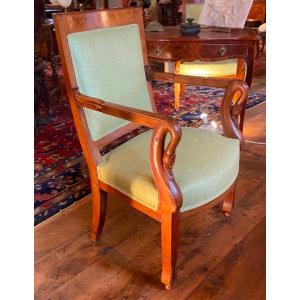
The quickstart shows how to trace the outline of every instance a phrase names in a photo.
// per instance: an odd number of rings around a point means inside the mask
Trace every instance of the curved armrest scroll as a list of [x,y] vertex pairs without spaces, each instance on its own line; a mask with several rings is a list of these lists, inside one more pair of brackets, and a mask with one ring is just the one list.
[[[175,180],[173,172],[173,166],[175,162],[175,154],[176,148],[180,141],[182,134],[181,128],[177,121],[173,120],[173,122],[156,128],[154,129],[150,146],[150,164],[153,175],[158,188],[160,203],[159,201],[160,209],[164,211],[174,212],[179,210],[183,202],[181,190]],[[170,134],[170,141],[165,148],[165,140],[168,133]]]
[[[241,151],[244,147],[244,138],[242,133],[243,123],[246,106],[246,101],[247,103],[249,89],[247,84],[243,81],[239,80],[234,80],[226,90],[223,98],[221,110],[222,125],[225,136],[227,137],[239,139]],[[233,97],[238,95],[238,99],[233,102]]]

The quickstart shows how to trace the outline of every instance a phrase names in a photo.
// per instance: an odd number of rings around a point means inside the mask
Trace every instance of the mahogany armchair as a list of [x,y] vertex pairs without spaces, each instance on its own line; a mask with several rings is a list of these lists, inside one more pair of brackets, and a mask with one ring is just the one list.
[[[149,69],[145,43],[142,11],[138,8],[119,9],[57,14],[54,18],[55,26],[69,100],[76,128],[89,169],[92,191],[92,215],[91,238],[94,242],[102,231],[105,219],[107,200],[107,193],[115,195],[137,209],[161,223],[162,274],[161,279],[166,288],[170,289],[176,278],[175,271],[178,243],[178,233],[180,218],[184,211],[199,207],[216,199],[223,199],[223,213],[230,215],[234,199],[235,185],[239,167],[239,153],[243,143],[241,128],[248,92],[248,85],[243,81],[222,80],[154,72]],[[181,128],[176,120],[156,113],[152,92],[151,80],[155,80],[221,87],[226,89],[222,107],[222,125],[226,137],[206,130],[191,128]],[[112,141],[135,128],[142,125],[151,129],[126,142],[101,157],[100,150]],[[232,104],[232,97],[239,90],[240,98]]]

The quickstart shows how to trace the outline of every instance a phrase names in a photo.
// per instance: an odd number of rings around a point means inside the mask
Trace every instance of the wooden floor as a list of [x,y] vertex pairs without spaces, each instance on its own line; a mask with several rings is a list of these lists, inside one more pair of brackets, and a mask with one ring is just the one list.
[[[91,203],[89,196],[79,203],[39,225],[35,229],[35,299],[62,299],[66,300],[87,299],[187,299],[257,300],[265,299],[265,146],[260,144],[247,143],[246,149],[241,155],[240,173],[237,189],[235,209],[231,218],[223,217],[219,204],[192,211],[189,215],[181,220],[178,265],[178,282],[171,291],[165,291],[160,283],[160,224],[116,199],[110,198],[107,219],[100,242],[94,244],[89,241],[89,232]],[[247,111],[245,126],[246,139],[250,141],[265,142],[265,103]],[[254,80],[252,91],[265,92],[264,75],[258,75]]]

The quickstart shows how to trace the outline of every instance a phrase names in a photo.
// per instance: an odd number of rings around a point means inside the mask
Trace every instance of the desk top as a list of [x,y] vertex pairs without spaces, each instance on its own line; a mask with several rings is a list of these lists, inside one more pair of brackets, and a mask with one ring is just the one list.
[[257,40],[258,36],[257,31],[252,29],[232,29],[228,32],[215,31],[214,29],[208,27],[206,28],[201,28],[200,33],[196,36],[183,36],[179,31],[179,27],[173,26],[166,26],[162,32],[145,32],[146,41],[149,42],[153,41],[157,42],[158,40],[163,42],[164,41],[168,42],[169,41],[192,42],[202,41],[227,40]]

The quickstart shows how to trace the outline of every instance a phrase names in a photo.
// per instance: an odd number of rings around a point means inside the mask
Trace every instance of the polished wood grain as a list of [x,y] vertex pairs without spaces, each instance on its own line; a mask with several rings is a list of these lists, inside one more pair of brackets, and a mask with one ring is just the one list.
[[[161,280],[167,289],[171,288],[176,279],[176,262],[178,249],[180,210],[183,201],[181,192],[172,173],[176,155],[176,148],[181,138],[181,129],[179,123],[173,119],[157,114],[155,108],[151,83],[151,79],[163,78],[167,81],[175,80],[172,76],[184,83],[222,86],[226,88],[222,106],[222,123],[226,136],[238,139],[242,149],[244,145],[243,136],[241,132],[243,121],[243,115],[248,94],[248,85],[240,80],[211,80],[204,78],[152,72],[148,66],[148,59],[144,34],[142,9],[130,8],[61,14],[54,15],[55,28],[66,84],[68,97],[80,143],[89,169],[92,193],[92,213],[91,240],[95,242],[99,238],[104,225],[107,203],[107,193],[117,195],[127,203],[160,222],[161,228],[161,259],[162,265]],[[154,112],[148,112],[107,102],[103,99],[98,99],[79,94],[66,36],[70,33],[100,28],[110,27],[128,24],[138,24],[140,32],[144,64],[147,72],[149,94]],[[86,108],[127,120],[133,123],[145,126],[154,129],[150,145],[150,165],[158,192],[158,210],[150,213],[150,210],[145,208],[140,204],[117,191],[114,187],[103,184],[98,178],[97,167],[102,160],[99,146],[104,144],[103,140],[92,141],[84,113],[83,108]],[[228,215],[231,211],[233,203],[232,199],[228,201],[227,191],[214,202],[225,201],[224,212]],[[110,134],[114,138],[124,127]],[[232,198],[234,194],[235,184],[229,190]],[[239,100],[234,100],[235,92],[239,92]],[[165,146],[166,135],[170,136],[169,142]]]
[[[166,62],[175,62],[175,73],[180,73],[180,66],[183,61],[214,61],[234,58],[238,58],[238,64],[236,74],[221,77],[215,76],[219,78],[225,78],[246,80],[249,86],[251,86],[254,67],[254,53],[256,45],[258,41],[258,36],[256,31],[248,29],[231,29],[230,33],[214,31],[210,28],[205,28],[196,36],[183,36],[177,27],[166,27],[163,32],[146,32],[147,48],[149,59]],[[175,109],[179,110],[180,104],[179,97],[184,91],[185,84],[181,83],[175,82],[174,88],[175,98]]]
[[215,61],[234,58],[238,58],[242,59],[246,62],[247,68],[246,77],[245,81],[251,86],[254,67],[255,49],[257,41],[259,38],[256,31],[248,29],[231,29],[230,33],[215,31],[211,29],[202,29],[197,36],[183,36],[179,31],[179,27],[165,27],[164,32],[147,32],[146,35],[147,50],[149,59],[164,62],[169,61],[173,62],[184,61],[193,61],[197,60],[206,61]]
[[[110,195],[105,227],[100,242],[92,243],[88,240],[91,211],[91,196],[37,226],[35,230],[35,298],[56,300],[97,299],[166,299],[261,300],[265,299],[265,146],[246,143],[246,147],[241,156],[240,175],[237,184],[235,209],[230,219],[221,214],[219,204],[215,203],[202,209],[193,210],[182,216],[180,222],[180,246],[178,250],[178,280],[171,291],[163,291],[158,283],[161,269],[160,262],[160,224]],[[246,139],[265,141],[265,105],[260,105],[246,111],[244,130]]]

